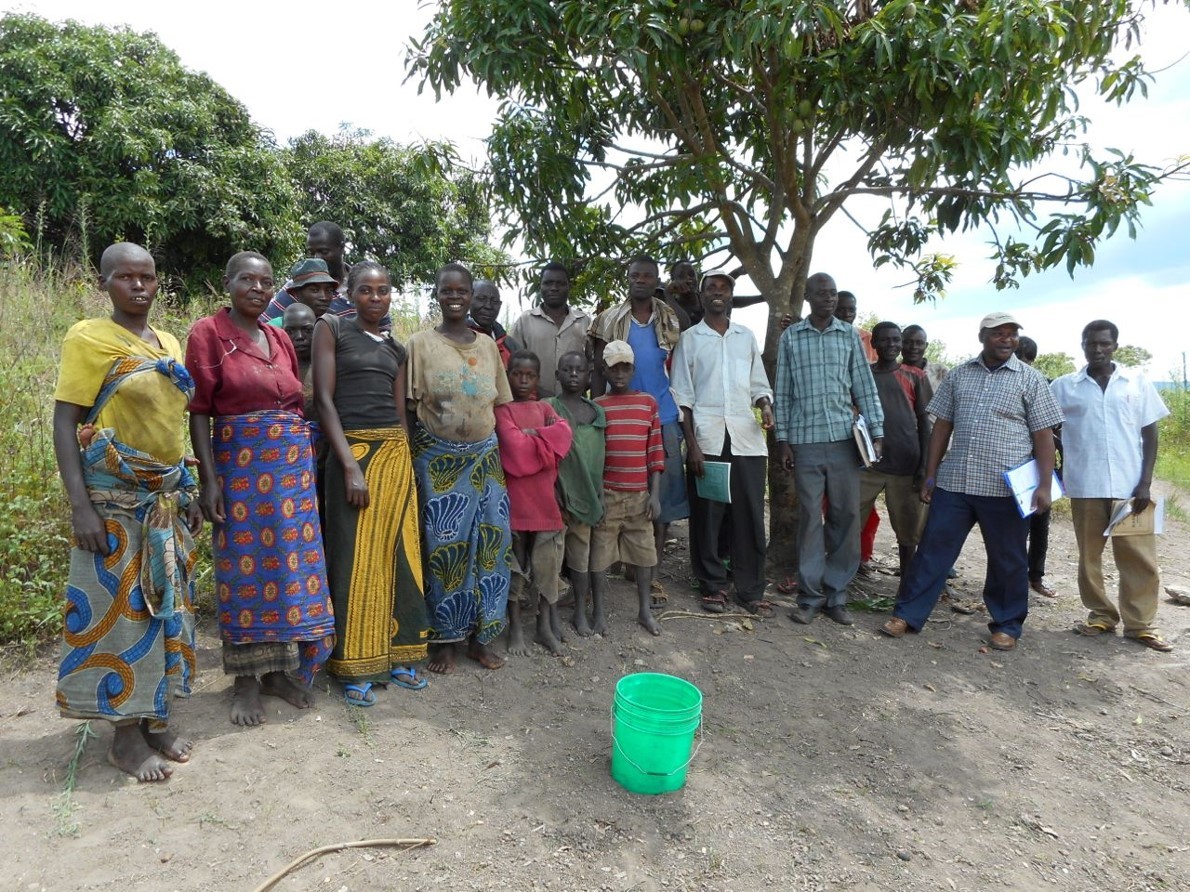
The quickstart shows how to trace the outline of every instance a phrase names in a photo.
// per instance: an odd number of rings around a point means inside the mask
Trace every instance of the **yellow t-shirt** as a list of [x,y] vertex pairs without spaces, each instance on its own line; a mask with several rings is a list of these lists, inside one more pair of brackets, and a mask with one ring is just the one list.
[[[114,428],[118,440],[167,464],[174,464],[182,458],[184,446],[184,414],[188,404],[187,396],[164,375],[155,371],[130,376],[118,388],[95,419],[96,428]],[[176,337],[153,327],[161,347],[155,347],[108,318],[82,320],[70,329],[64,340],[55,400],[90,408],[94,404],[108,372],[116,360],[131,357],[153,359],[172,358],[182,363],[183,354]]]

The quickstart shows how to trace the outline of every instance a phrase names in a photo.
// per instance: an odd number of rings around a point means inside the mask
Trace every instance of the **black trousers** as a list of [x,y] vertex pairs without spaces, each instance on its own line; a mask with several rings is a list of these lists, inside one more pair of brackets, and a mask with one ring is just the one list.
[[738,600],[757,601],[763,597],[765,586],[766,533],[764,519],[764,497],[766,481],[767,459],[763,456],[736,456],[731,453],[730,437],[726,435],[721,455],[704,455],[705,460],[726,462],[731,465],[730,486],[732,502],[728,504],[698,497],[694,475],[687,476],[691,509],[689,542],[693,574],[704,592],[722,591],[727,585],[727,576],[720,545],[720,532],[726,521],[730,528],[729,556]]
[[1029,516],[1028,569],[1028,577],[1030,581],[1040,581],[1045,575],[1045,570],[1048,547],[1050,516],[1050,510],[1040,513],[1035,513]]

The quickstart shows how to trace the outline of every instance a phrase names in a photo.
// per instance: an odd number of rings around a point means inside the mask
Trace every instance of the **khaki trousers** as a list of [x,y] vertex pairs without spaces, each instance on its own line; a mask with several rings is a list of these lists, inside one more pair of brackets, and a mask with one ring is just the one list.
[[[1071,498],[1074,530],[1079,553],[1078,587],[1082,601],[1089,612],[1088,623],[1101,623],[1112,629],[1122,621],[1125,636],[1134,637],[1141,633],[1155,631],[1154,622],[1158,607],[1160,585],[1155,536],[1104,537],[1103,533],[1110,519],[1112,499]],[[1105,591],[1102,562],[1103,551],[1110,537],[1119,581],[1118,609]]]

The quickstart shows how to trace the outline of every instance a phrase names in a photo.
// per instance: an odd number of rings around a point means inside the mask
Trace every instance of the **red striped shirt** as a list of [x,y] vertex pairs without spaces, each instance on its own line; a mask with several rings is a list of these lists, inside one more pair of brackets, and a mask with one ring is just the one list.
[[630,492],[648,490],[649,474],[663,472],[665,467],[665,455],[657,402],[651,395],[641,392],[631,392],[624,394],[609,394],[598,397],[595,401],[605,410],[607,421],[605,433],[606,453],[604,468],[604,487],[610,490]]

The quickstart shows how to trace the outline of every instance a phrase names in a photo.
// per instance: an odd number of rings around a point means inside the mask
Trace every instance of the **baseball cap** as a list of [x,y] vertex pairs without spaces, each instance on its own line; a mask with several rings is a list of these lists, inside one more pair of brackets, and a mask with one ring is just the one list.
[[606,344],[603,353],[603,360],[608,367],[622,363],[634,363],[634,353],[630,345],[626,342],[622,340],[614,340]]
[[725,269],[720,268],[711,270],[703,274],[699,281],[699,290],[701,291],[708,280],[712,278],[719,277],[729,279],[734,289],[735,277]]
[[980,330],[995,328],[1005,325],[1015,325],[1018,329],[1023,327],[1015,318],[1012,314],[1005,312],[994,312],[986,315],[981,321],[980,326]]

